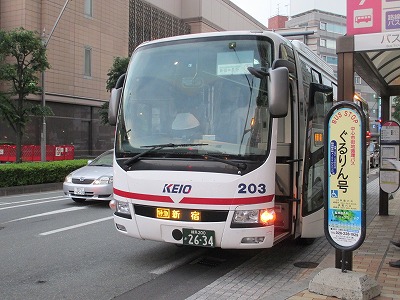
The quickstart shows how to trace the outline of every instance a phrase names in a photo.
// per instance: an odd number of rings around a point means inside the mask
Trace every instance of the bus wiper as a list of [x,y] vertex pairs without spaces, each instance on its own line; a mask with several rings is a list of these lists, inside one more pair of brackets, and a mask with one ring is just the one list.
[[225,159],[214,156],[208,155],[209,154],[206,154],[202,155],[203,158],[212,160],[224,163],[238,168],[238,170],[243,171],[247,168],[247,164],[242,162],[238,163]]
[[124,162],[125,165],[129,167],[136,162],[142,157],[146,155],[151,152],[156,152],[162,149],[167,148],[189,147],[194,146],[198,146],[209,145],[205,143],[193,143],[181,144],[167,143],[169,144],[149,145],[140,147],[143,148],[149,148],[149,149],[130,158],[128,160]]

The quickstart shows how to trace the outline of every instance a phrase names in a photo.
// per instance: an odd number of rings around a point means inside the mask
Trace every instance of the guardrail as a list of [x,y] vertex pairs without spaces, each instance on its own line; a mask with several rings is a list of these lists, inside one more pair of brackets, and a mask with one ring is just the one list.
[[[74,160],[74,154],[75,150],[73,145],[46,145],[46,161],[70,160]],[[26,162],[31,161],[41,161],[41,145],[22,145],[22,161]],[[0,163],[9,162],[16,162],[16,145],[0,145]]]

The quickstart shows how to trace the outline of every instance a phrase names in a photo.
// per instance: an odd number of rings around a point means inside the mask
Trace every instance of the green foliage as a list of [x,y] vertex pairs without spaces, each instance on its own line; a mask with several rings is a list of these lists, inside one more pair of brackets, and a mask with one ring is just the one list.
[[105,102],[105,104],[104,102],[100,108],[99,113],[99,114],[101,121],[101,123],[105,125],[108,124],[108,114],[109,102]]
[[[108,78],[106,82],[106,89],[109,93],[115,86],[117,81],[122,74],[126,73],[128,66],[130,58],[128,57],[124,58],[120,57],[115,57],[112,66],[107,74]],[[102,124],[108,124],[108,113],[109,103],[105,102],[101,107],[99,112]]]
[[48,183],[52,183],[63,182],[66,175],[75,170],[83,166],[87,165],[87,159],[80,159],[76,160],[71,160],[47,162],[29,162],[17,164],[9,163],[11,164],[0,164],[0,187],[7,187],[28,185]]
[[109,92],[114,88],[117,81],[122,74],[126,73],[128,66],[130,57],[123,58],[119,57],[115,57],[114,60],[112,67],[110,68],[108,73],[107,74],[108,78],[106,82],[106,90]]
[[392,114],[392,116],[396,121],[400,122],[400,96],[396,96],[393,100],[393,106],[394,110]]
[[17,155],[17,162],[21,162],[21,143],[25,130],[26,124],[30,121],[30,117],[33,115],[39,116],[50,115],[52,114],[51,108],[44,108],[39,104],[36,105],[28,104],[26,100],[29,94],[41,94],[41,88],[39,85],[39,73],[49,68],[46,55],[46,49],[42,42],[39,33],[19,28],[7,32],[0,30],[0,81],[6,86],[6,90],[0,92],[0,114],[8,123],[15,133],[16,137]]

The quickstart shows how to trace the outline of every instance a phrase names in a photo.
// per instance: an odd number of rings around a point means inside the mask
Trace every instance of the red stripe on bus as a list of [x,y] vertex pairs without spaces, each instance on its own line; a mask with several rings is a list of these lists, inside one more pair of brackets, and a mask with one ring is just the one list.
[[[258,204],[265,203],[273,201],[274,195],[266,195],[266,196],[238,198],[204,198],[184,197],[179,203],[186,204],[193,204],[216,205],[235,205],[254,204]],[[134,199],[150,201],[155,202],[160,202],[175,203],[169,196],[164,196],[144,194],[135,193],[123,191],[118,189],[114,188],[114,194],[124,197]]]
[[174,201],[168,196],[161,196],[153,195],[143,194],[128,192],[116,189],[115,187],[114,190],[114,194],[124,197],[134,199],[150,201],[159,202],[164,202],[173,203]]
[[243,198],[183,198],[180,202],[180,203],[189,204],[197,204],[218,205],[234,205],[255,204],[259,204],[263,203],[270,202],[273,200],[274,196],[272,195],[268,195],[266,196],[253,197]]

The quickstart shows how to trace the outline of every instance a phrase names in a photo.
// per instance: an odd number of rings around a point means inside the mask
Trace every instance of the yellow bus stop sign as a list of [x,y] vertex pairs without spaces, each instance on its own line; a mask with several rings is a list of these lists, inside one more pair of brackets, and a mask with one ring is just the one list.
[[359,247],[362,243],[365,237],[365,197],[366,175],[365,161],[366,157],[366,142],[365,117],[362,109],[352,102],[342,101],[335,105],[328,113],[325,122],[325,128],[327,133],[325,144],[325,172],[327,180],[325,192],[325,233],[328,239],[333,246],[338,249],[351,251]]

